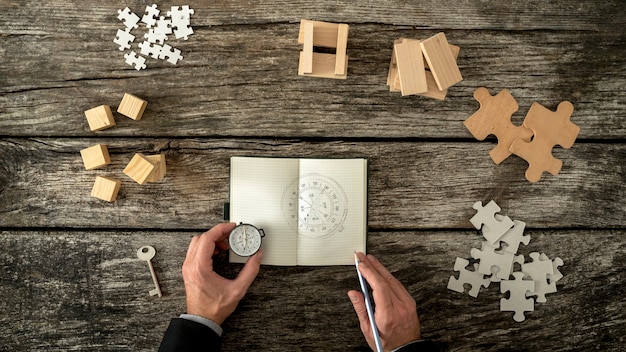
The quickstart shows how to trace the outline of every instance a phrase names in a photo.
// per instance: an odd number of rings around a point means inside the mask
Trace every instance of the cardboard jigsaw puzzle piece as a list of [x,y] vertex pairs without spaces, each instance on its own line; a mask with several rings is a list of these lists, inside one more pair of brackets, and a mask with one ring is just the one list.
[[128,29],[138,28],[138,24],[137,24],[140,20],[140,18],[127,7],[123,10],[118,10],[118,19],[123,21],[123,22]]
[[559,145],[567,150],[572,146],[580,131],[579,127],[570,121],[571,116],[574,110],[573,105],[567,101],[563,101],[558,106],[556,111],[552,111],[537,103],[533,103],[524,121],[524,126],[532,130],[533,134],[532,141],[516,140],[515,139],[508,150],[526,160],[529,164],[526,174],[526,178],[531,182],[538,182],[543,172],[546,171],[556,176],[559,172],[562,166],[562,161],[553,157],[552,153],[552,149],[555,145]]
[[524,312],[534,311],[534,299],[526,297],[526,293],[534,291],[534,282],[531,280],[523,280],[524,273],[520,272],[514,272],[513,275],[516,279],[501,282],[501,293],[510,292],[510,295],[508,299],[502,298],[500,301],[500,311],[511,311],[515,312],[513,319],[517,322],[521,322],[525,320],[525,316]]
[[123,30],[119,29],[117,31],[116,37],[113,42],[119,45],[119,49],[120,51],[124,51],[126,49],[130,49],[131,45],[130,44],[134,41],[135,37],[134,35],[130,34],[130,29]]
[[482,285],[486,288],[490,285],[490,280],[484,278],[484,275],[478,272],[478,264],[474,264],[475,271],[470,271],[465,268],[469,265],[469,261],[465,259],[457,257],[454,266],[454,270],[459,272],[459,276],[457,280],[454,276],[450,276],[447,288],[460,293],[465,293],[465,284],[469,284],[471,287],[468,294],[473,297],[477,297]]
[[483,208],[481,200],[474,203],[473,208],[478,212],[469,220],[476,229],[482,229],[483,236],[492,244],[495,244],[510,228],[514,226],[514,222],[507,216],[501,216],[497,218],[494,215],[502,209],[492,200]]
[[549,278],[554,272],[553,262],[544,254],[540,254],[537,252],[533,252],[528,255],[532,258],[532,262],[522,264],[522,271],[525,275],[525,278],[530,278],[536,283],[533,291],[527,294],[527,296],[536,296],[537,302],[543,303],[547,301],[545,295],[547,294],[556,292],[556,284],[549,282]]
[[[525,226],[525,222],[514,220],[513,223],[515,224],[498,240],[507,244],[504,250],[511,253],[516,254],[519,248],[520,243],[523,243],[524,245],[528,245],[531,239],[530,235],[524,235]],[[505,217],[499,214],[495,214],[495,219],[499,221],[505,221]]]
[[514,125],[511,121],[511,116],[517,111],[519,107],[517,102],[508,90],[504,89],[493,97],[486,88],[482,87],[475,90],[474,97],[480,104],[480,109],[464,121],[464,125],[477,140],[483,140],[490,135],[496,135],[499,144],[489,152],[490,156],[495,163],[499,164],[507,158],[512,153],[509,149],[514,140],[521,139],[528,142],[532,136],[532,130],[526,127]]
[[520,264],[524,264],[524,259],[523,255],[516,256],[515,254],[504,251],[496,252],[497,248],[486,241],[483,242],[481,250],[475,248],[471,249],[471,256],[475,259],[480,259],[478,271],[480,273],[486,275],[494,274],[499,280],[508,280],[513,268],[513,264],[516,262]]

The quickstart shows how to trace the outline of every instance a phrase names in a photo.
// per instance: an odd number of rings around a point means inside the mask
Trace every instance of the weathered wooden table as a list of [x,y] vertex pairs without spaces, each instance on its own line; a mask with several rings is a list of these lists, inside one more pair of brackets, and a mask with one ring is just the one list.
[[[0,340],[0,351],[104,350],[155,351],[170,319],[185,311],[184,290],[180,270],[190,238],[222,220],[222,203],[228,199],[229,158],[234,155],[301,157],[366,157],[370,159],[368,251],[380,258],[407,287],[417,302],[425,338],[439,341],[451,350],[618,351],[626,345],[626,196],[626,3],[622,1],[366,1],[191,1],[193,34],[187,41],[171,40],[185,58],[176,65],[148,58],[146,70],[138,71],[127,65],[113,38],[121,27],[116,11],[127,6],[139,14],[149,2],[24,2],[0,0]],[[353,267],[264,267],[239,308],[224,325],[225,351],[342,351],[367,349],[346,292],[359,287]],[[503,208],[502,213],[525,223],[532,240],[519,253],[539,251],[564,260],[559,288],[522,323],[513,322],[512,313],[499,312],[499,286],[483,290],[477,299],[445,289],[456,257],[470,258],[469,249],[480,246],[481,236],[469,224],[473,202],[493,199]],[[534,101],[553,109],[564,99],[576,106],[572,119],[582,130],[571,150],[555,148],[554,155],[565,163],[559,176],[546,175],[535,185],[523,178],[527,163],[515,156],[496,166],[487,154],[497,141],[477,142],[461,123],[479,108],[472,91],[485,85],[493,94],[507,87],[521,106],[513,120],[518,125]],[[394,38],[427,38],[442,30],[461,50],[458,62],[465,80],[451,88],[445,102],[390,92],[385,84]],[[303,78],[296,74],[300,47],[296,42],[300,18],[350,24],[348,80]],[[90,133],[83,111],[105,103],[116,108],[124,92],[134,93],[150,102],[142,120],[134,121],[117,115],[116,128]],[[168,172],[164,181],[140,187],[121,171],[135,153],[166,153]],[[98,143],[108,144],[113,163],[104,169],[84,171],[79,150]],[[108,203],[89,196],[96,175],[110,175],[123,180],[118,201]],[[150,297],[151,279],[146,263],[136,259],[135,250],[148,243],[158,249],[154,264],[165,296]],[[241,268],[218,256],[217,271],[232,278]],[[180,4],[158,3],[161,9]]]

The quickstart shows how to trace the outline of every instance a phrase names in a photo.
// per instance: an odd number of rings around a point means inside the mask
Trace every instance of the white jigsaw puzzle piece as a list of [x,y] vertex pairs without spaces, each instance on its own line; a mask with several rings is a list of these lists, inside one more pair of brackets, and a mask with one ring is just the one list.
[[126,27],[130,29],[137,28],[140,18],[127,7],[123,10],[118,10],[118,19],[123,21]]
[[188,6],[189,5],[185,5],[181,7],[177,6],[172,6],[170,11],[167,12],[167,15],[172,18],[173,21],[178,19],[185,18],[189,19],[191,16],[195,11]]
[[151,58],[159,59],[160,54],[163,48],[163,47],[157,44],[153,44],[147,41],[143,41],[143,42],[139,44],[141,51],[140,53],[143,55],[153,57]]
[[[505,251],[516,254],[519,248],[520,243],[523,243],[524,245],[528,245],[531,239],[530,235],[524,235],[525,226],[525,222],[514,220],[513,223],[514,223],[513,227],[506,231],[499,241],[503,242],[507,244]],[[506,221],[504,216],[499,214],[495,214],[495,219],[499,221]]]
[[[501,280],[508,280],[513,268],[513,264],[516,262],[520,264],[524,264],[524,259],[523,255],[516,256],[515,254],[504,251],[500,252],[496,252],[497,248],[486,241],[483,241],[481,251],[475,248],[471,249],[471,256],[475,259],[480,259],[479,266],[479,273],[486,275],[493,274]],[[494,267],[498,269],[496,271]]]
[[135,67],[136,70],[146,69],[145,61],[146,61],[144,57],[138,56],[136,52],[135,51],[131,51],[131,52],[124,55],[125,59],[125,62],[130,65]]
[[554,266],[552,261],[544,254],[540,254],[537,252],[533,252],[529,255],[533,261],[522,265],[522,270],[526,276],[526,278],[531,278],[535,283],[535,288],[532,293],[527,294],[527,296],[537,296],[536,301],[540,303],[545,303],[547,300],[545,296],[547,294],[556,292],[556,282],[550,282],[549,277],[553,274]]
[[534,299],[526,297],[527,292],[532,292],[534,289],[534,281],[530,280],[523,280],[524,273],[520,272],[514,272],[513,275],[516,280],[502,281],[501,284],[501,293],[510,292],[509,299],[501,298],[500,303],[500,311],[511,311],[515,312],[513,319],[517,322],[521,322],[525,320],[525,316],[524,312],[534,311]]
[[469,220],[476,229],[482,229],[483,236],[492,244],[495,244],[515,223],[507,216],[503,216],[499,221],[494,216],[502,209],[492,200],[483,208],[481,200],[474,203],[473,208],[478,212]]
[[169,62],[173,64],[175,64],[184,57],[180,56],[181,51],[177,49],[173,49],[170,45],[165,44],[163,47],[159,56],[160,59],[165,59]]
[[483,274],[478,273],[478,264],[474,264],[475,271],[470,271],[465,268],[469,265],[469,261],[465,259],[457,257],[454,266],[454,270],[459,272],[459,277],[457,280],[454,276],[450,276],[447,288],[460,293],[464,293],[465,289],[464,285],[467,284],[472,285],[469,291],[469,295],[473,297],[477,297],[482,285],[486,288],[490,286],[490,281],[484,278]]
[[164,41],[167,40],[167,34],[161,33],[156,33],[155,34],[154,29],[150,29],[147,34],[144,35],[144,37],[148,42],[156,44],[157,43],[161,45],[163,45]]
[[163,15],[156,21],[156,25],[153,29],[155,34],[170,34],[172,33],[172,29],[171,25],[172,23],[170,19],[166,19]]
[[130,33],[130,29],[126,28],[128,29],[124,30],[119,29],[118,28],[116,37],[113,42],[119,45],[119,49],[120,51],[124,51],[126,49],[130,49],[130,43],[134,42],[135,36],[131,34]]
[[151,28],[155,25],[158,18],[159,18],[160,10],[157,8],[157,4],[153,4],[152,6],[146,6],[145,13],[141,20],[144,24],[145,23],[147,28]]

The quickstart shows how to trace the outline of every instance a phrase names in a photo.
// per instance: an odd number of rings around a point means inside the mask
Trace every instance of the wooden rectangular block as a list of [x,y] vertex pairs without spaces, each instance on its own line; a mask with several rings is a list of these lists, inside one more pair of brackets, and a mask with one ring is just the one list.
[[115,121],[113,115],[109,106],[105,105],[103,105],[87,110],[84,112],[88,122],[91,131],[98,131],[115,126]]
[[[348,25],[306,20],[301,20],[298,43],[303,45],[303,51],[300,52],[298,74],[304,76],[327,78],[343,79],[347,78],[347,70],[348,58],[347,53]],[[335,53],[325,53],[315,52],[316,47],[328,48],[335,49]]]
[[396,57],[397,71],[397,75],[399,79],[401,92],[403,96],[416,94],[428,91],[426,79],[423,56],[421,51],[420,42],[416,40],[404,40],[403,42],[394,45],[394,49]]
[[462,76],[455,60],[444,33],[438,33],[438,34],[421,42],[422,51],[439,89],[440,90],[446,89],[462,80]]
[[118,195],[121,185],[121,181],[109,177],[97,176],[94,185],[92,189],[91,196],[110,202],[115,201]]
[[140,120],[147,106],[147,101],[146,101],[126,92],[117,110],[120,113],[134,120]]
[[339,76],[343,76],[347,74],[347,59],[346,61],[347,53],[347,46],[349,26],[346,24],[339,24],[338,27],[336,49],[335,75]]
[[[426,77],[428,90],[424,93],[420,93],[419,95],[436,99],[440,100],[444,100],[447,94],[448,89],[441,90],[439,89],[431,71],[427,69],[426,72]],[[450,44],[450,49],[456,61],[460,52],[460,47]]]
[[[336,75],[335,72],[336,55],[332,54],[322,53],[313,53],[313,72],[310,74],[305,74],[303,71],[302,58],[303,52],[300,52],[300,56],[299,75],[308,75],[321,78],[346,79],[347,77],[347,72],[342,75]],[[347,67],[348,56],[345,56],[346,65]]]
[[152,172],[148,178],[148,182],[157,182],[163,180],[166,173],[166,165],[165,154],[162,153],[158,155],[149,155],[145,157],[154,164],[155,164],[155,168]]
[[336,48],[337,44],[337,40],[339,27],[339,24],[302,19],[301,22],[299,31],[298,44],[304,44],[305,40],[305,28],[307,23],[311,23],[314,28],[313,42],[313,46],[320,47],[332,48]]
[[90,170],[110,164],[111,162],[107,146],[103,144],[99,144],[91,147],[85,148],[80,151],[84,165],[86,170]]
[[123,171],[127,175],[138,183],[143,185],[147,182],[150,175],[155,169],[155,165],[147,158],[143,155],[137,152],[134,156]]

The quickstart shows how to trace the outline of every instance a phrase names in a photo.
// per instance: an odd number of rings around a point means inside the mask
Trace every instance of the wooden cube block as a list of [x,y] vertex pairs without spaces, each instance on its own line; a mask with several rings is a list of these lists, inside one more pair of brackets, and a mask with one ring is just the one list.
[[97,176],[91,194],[91,196],[110,202],[115,201],[119,192],[121,185],[121,181],[109,177]]
[[155,168],[148,178],[148,182],[157,182],[163,180],[166,173],[166,165],[165,156],[162,152],[160,155],[150,155],[145,157],[154,164],[155,164]]
[[85,115],[86,117],[91,131],[97,131],[112,127],[116,125],[113,115],[109,106],[105,105],[102,105],[85,111]]
[[444,33],[438,33],[438,34],[421,42],[420,44],[425,58],[439,90],[443,90],[446,89],[462,80],[462,76],[458,67],[456,61],[447,41],[447,39]]
[[107,146],[103,144],[99,144],[88,148],[83,149],[80,151],[84,165],[86,170],[90,170],[110,164],[111,162]]
[[147,106],[147,101],[146,101],[126,92],[117,110],[120,113],[134,120],[140,120]]
[[155,165],[147,158],[143,155],[137,152],[123,171],[123,172],[134,180],[138,183],[143,185],[147,182],[151,174],[155,169]]

